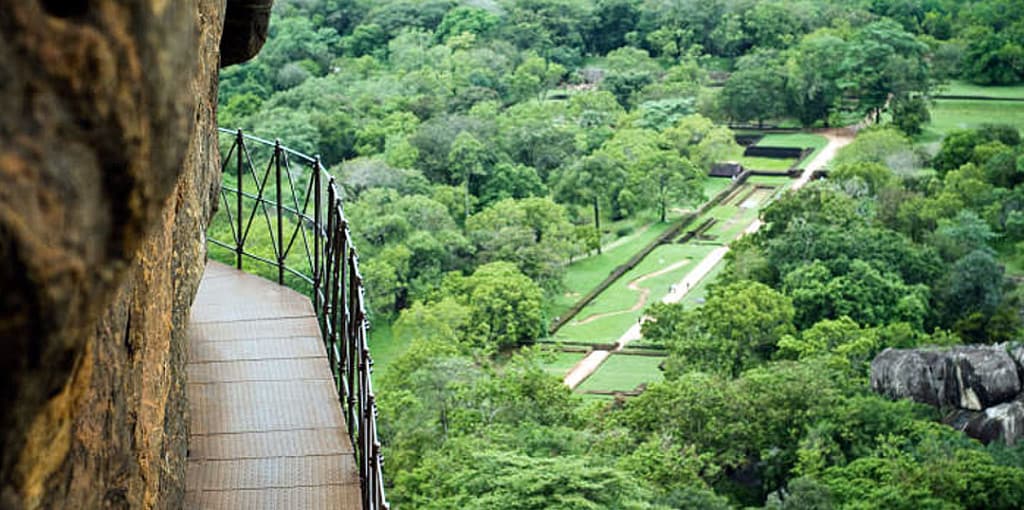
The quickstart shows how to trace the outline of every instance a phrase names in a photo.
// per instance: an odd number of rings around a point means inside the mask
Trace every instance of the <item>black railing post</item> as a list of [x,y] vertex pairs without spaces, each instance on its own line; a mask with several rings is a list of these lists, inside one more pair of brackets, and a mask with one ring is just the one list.
[[243,154],[245,149],[244,142],[244,135],[242,129],[238,127],[235,141],[237,154],[237,175],[236,198],[237,241],[236,246],[236,268],[242,270],[245,237],[242,230],[243,226],[243,187],[244,177]]
[[358,423],[359,428],[362,429],[362,424],[355,413],[359,410],[358,378],[362,364],[358,357],[362,351],[356,347],[359,337],[359,333],[357,328],[361,327],[364,317],[358,290],[362,283],[360,274],[354,270],[356,262],[354,249],[350,249],[347,266],[350,271],[349,275],[348,296],[349,322],[347,326],[346,357],[346,381],[349,391],[346,401],[347,407],[346,416],[350,419],[350,423]]
[[283,215],[282,213],[283,207],[281,176],[281,159],[283,152],[281,144],[279,140],[275,140],[275,145],[274,154],[276,198],[277,234],[277,255],[278,283],[284,285],[284,250],[283,227],[282,223]]
[[322,230],[321,199],[321,172],[322,170],[320,156],[316,155],[313,167],[314,179],[314,228],[315,232],[313,238],[314,245],[313,254],[313,294],[312,299],[315,312],[319,315],[322,310],[320,308],[319,297],[322,272],[320,266],[320,249],[321,243],[320,238]]

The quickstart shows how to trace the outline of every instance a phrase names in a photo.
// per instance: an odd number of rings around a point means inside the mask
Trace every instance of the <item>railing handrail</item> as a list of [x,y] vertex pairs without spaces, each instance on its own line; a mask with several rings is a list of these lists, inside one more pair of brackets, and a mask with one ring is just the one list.
[[[339,401],[359,468],[363,506],[364,510],[385,510],[389,508],[384,492],[381,447],[377,431],[377,410],[371,375],[373,365],[367,342],[367,320],[363,279],[358,266],[358,257],[343,209],[342,198],[334,179],[323,167],[318,156],[312,157],[283,146],[279,140],[272,141],[244,133],[241,128],[234,130],[218,128],[220,133],[233,135],[233,142],[223,161],[222,171],[227,173],[228,165],[234,163],[236,185],[232,187],[222,182],[220,192],[233,237],[230,241],[208,238],[208,242],[234,252],[236,267],[242,271],[245,258],[276,268],[278,284],[284,284],[286,272],[313,287],[310,295],[317,317]],[[273,246],[274,260],[246,250],[246,242],[258,212],[264,215]],[[300,204],[291,165],[294,157],[295,162],[312,171]],[[246,142],[274,149],[261,176]],[[301,237],[306,263],[306,268],[291,267],[286,262]],[[257,187],[255,193],[245,191],[245,181],[251,178]],[[291,195],[291,206],[285,203],[283,178],[287,178],[287,189]],[[274,181],[272,199],[265,196],[272,173]],[[295,222],[285,233],[285,219]],[[246,218],[246,201],[252,206]],[[227,199],[233,194],[234,204]],[[272,221],[269,206],[276,220]]]

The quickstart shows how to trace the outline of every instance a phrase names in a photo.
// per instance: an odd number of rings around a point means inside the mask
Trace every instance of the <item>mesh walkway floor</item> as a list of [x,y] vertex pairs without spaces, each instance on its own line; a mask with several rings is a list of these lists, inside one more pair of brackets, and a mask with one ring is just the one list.
[[308,297],[264,279],[209,261],[193,306],[189,328],[188,393],[191,417],[190,444],[186,486],[186,509],[361,509],[359,480],[353,450],[337,398],[313,309]]

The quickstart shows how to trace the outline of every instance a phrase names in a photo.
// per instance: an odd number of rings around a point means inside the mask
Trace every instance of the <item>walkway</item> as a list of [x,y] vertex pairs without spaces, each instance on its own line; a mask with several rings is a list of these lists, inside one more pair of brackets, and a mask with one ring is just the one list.
[[[845,129],[831,129],[818,132],[828,139],[828,145],[806,166],[804,171],[790,189],[798,190],[808,183],[814,172],[825,167],[839,149],[852,142],[855,133]],[[729,250],[729,246],[721,246],[710,253],[678,283],[672,287],[672,291],[661,300],[665,303],[677,303],[709,273],[718,264],[722,261]],[[562,382],[573,390],[602,365],[613,351],[603,350],[593,350],[571,369]],[[614,351],[620,351],[628,344],[642,338],[641,327],[642,320],[646,320],[646,316],[633,325],[616,342]],[[763,224],[762,220],[756,219],[747,226],[739,237],[757,232]]]
[[191,416],[190,445],[187,473],[186,509],[361,509],[360,485],[353,449],[348,438],[313,308],[307,297],[274,283],[210,260],[193,306],[189,328],[188,393]]

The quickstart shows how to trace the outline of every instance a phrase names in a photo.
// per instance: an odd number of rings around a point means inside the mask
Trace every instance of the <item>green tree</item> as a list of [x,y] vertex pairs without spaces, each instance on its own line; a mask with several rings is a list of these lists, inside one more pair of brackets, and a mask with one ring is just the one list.
[[435,37],[438,42],[445,42],[451,37],[469,33],[477,36],[486,37],[497,28],[501,21],[499,17],[484,9],[468,6],[460,6],[448,11],[435,31]]
[[577,252],[575,232],[563,206],[557,204],[547,198],[533,198],[519,199],[507,199],[496,202],[468,219],[466,223],[467,235],[476,247],[476,259],[483,264],[496,261],[508,261],[513,263],[524,273],[546,289],[556,289],[560,284],[565,265],[573,254]]
[[866,114],[870,114],[877,122],[882,111],[892,98],[897,102],[906,101],[917,93],[927,93],[933,85],[927,60],[928,47],[903,29],[899,24],[891,20],[881,20],[866,25],[855,32],[849,42],[849,48],[843,61],[843,89],[848,93],[856,95],[859,109]]
[[660,150],[650,153],[642,154],[636,162],[629,168],[627,187],[636,198],[635,203],[642,208],[652,208],[657,211],[661,222],[666,222],[669,206],[676,204],[691,205],[697,203],[703,196],[701,181],[704,174],[692,162],[669,151]]
[[972,82],[984,85],[1008,85],[1024,80],[1024,46],[1018,37],[1015,41],[1010,33],[993,31],[990,27],[979,26],[968,29],[964,34],[967,45],[965,49],[963,63],[963,75]]
[[737,122],[757,121],[759,126],[763,125],[764,121],[782,114],[786,103],[786,85],[785,70],[777,53],[764,51],[747,55],[740,58],[737,64],[737,69],[728,79],[719,96],[720,108],[730,120]]
[[[600,234],[601,204],[610,202],[617,195],[626,174],[625,170],[619,162],[602,152],[598,151],[586,157],[559,173],[557,178],[556,191],[558,197],[570,203],[592,207],[594,228],[599,240]],[[598,241],[597,252],[601,253],[600,242]]]
[[467,277],[454,273],[448,275],[442,283],[440,293],[444,296],[452,296],[470,307],[470,322],[468,340],[473,346],[486,352],[490,352],[532,342],[542,333],[541,311],[542,291],[536,284],[518,270],[514,264],[507,262],[493,262],[478,267],[471,276]]
[[681,305],[659,305],[651,308],[652,324],[644,326],[643,335],[653,341],[665,343],[669,347],[670,357],[666,364],[666,377],[675,377],[687,370],[702,370],[718,372],[736,378],[744,370],[760,364],[771,357],[780,338],[793,331],[794,308],[789,299],[767,286],[756,282],[739,281],[711,289],[706,303],[698,309],[686,312]]

